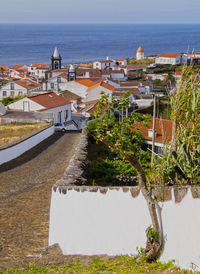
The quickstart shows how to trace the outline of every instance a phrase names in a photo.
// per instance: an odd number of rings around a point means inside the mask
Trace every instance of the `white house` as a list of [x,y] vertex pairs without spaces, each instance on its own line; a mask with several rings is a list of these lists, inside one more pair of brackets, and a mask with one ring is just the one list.
[[140,45],[139,48],[137,50],[136,55],[136,59],[139,60],[144,59],[144,51]]
[[[173,124],[171,120],[168,120],[156,118],[156,122],[155,126],[156,130],[155,131],[155,149],[154,151],[156,154],[163,155],[166,144],[172,140],[172,130]],[[153,128],[153,121],[149,121],[148,123],[148,127],[144,126],[142,123],[138,123],[134,124],[133,128],[138,131],[142,133],[144,137],[144,142],[146,145],[147,149],[152,150],[152,146]]]
[[89,79],[78,79],[74,81],[70,81],[66,83],[66,89],[64,90],[67,90],[81,97],[81,98],[85,98],[87,93],[87,90],[88,88],[93,86],[97,84],[96,82],[92,81]]
[[116,80],[124,80],[128,77],[125,76],[124,70],[111,70],[107,69],[109,70],[102,70],[101,73],[102,78],[110,78]]
[[108,84],[101,81],[95,85],[94,86],[88,87],[85,99],[84,98],[83,102],[88,102],[90,101],[99,100],[102,96],[101,92],[102,93],[103,92],[107,95],[109,96],[109,100],[111,101],[112,96],[115,89],[114,87]]
[[35,78],[39,80],[45,79],[46,72],[47,72],[49,68],[47,64],[30,64],[32,65],[28,66],[28,71],[29,75],[30,75]]
[[41,85],[34,81],[29,79],[21,79],[23,80],[11,81],[0,88],[0,99],[2,99],[9,96],[12,97],[27,95],[32,95],[33,93],[41,90]]
[[26,97],[16,102],[12,103],[7,106],[8,109],[13,110],[17,110],[27,112],[32,112],[36,111],[37,112],[52,113],[54,118],[54,123],[59,123],[64,122],[71,121],[71,102],[53,92],[49,92],[49,93],[42,94],[29,97]]
[[9,76],[11,77],[15,77],[19,74],[28,74],[28,67],[27,65],[23,65],[18,64],[14,65],[14,66],[10,68]]
[[43,84],[43,90],[59,91],[63,91],[67,89],[68,77],[66,73],[62,73],[58,74],[50,78],[46,81],[47,82]]
[[187,55],[183,54],[175,53],[165,53],[161,55],[156,58],[155,63],[157,64],[174,65],[187,64]]
[[115,66],[115,61],[111,60],[100,60],[102,61],[97,61],[93,63],[93,67],[94,69],[98,69],[102,70],[107,69],[111,67]]
[[116,61],[119,65],[126,66],[127,66],[127,59],[125,58],[121,59],[117,59],[117,61]]
[[76,113],[77,112],[78,112],[80,107],[79,106],[82,102],[82,98],[79,96],[67,90],[60,92],[59,94],[69,101],[71,102],[71,108],[72,112]]
[[139,89],[140,93],[147,94],[148,94],[153,91],[153,85],[151,81],[116,81],[109,79],[107,79],[106,82],[107,83],[110,85],[114,86],[116,88],[120,88],[128,90],[129,89]]

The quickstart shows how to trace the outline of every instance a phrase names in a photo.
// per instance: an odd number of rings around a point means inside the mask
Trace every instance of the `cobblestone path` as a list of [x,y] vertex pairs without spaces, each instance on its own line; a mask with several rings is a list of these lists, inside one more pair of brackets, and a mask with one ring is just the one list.
[[76,146],[79,142],[81,137],[81,133],[68,133],[64,134],[56,133],[55,134],[16,160],[13,161],[0,167],[0,269],[14,265],[14,261],[46,247],[48,244],[49,220],[49,214],[51,194],[51,188],[57,179],[61,178],[67,165],[73,154]]

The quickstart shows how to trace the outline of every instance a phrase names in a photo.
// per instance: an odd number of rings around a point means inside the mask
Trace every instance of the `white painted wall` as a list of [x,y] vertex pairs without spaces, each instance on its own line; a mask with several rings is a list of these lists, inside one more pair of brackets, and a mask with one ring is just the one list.
[[[58,75],[59,76],[55,76],[55,78],[49,79],[46,84],[46,88],[47,90],[58,91],[63,91],[67,89],[67,85],[65,84],[69,81],[67,79]],[[58,82],[58,77],[60,77],[60,79]],[[53,87],[52,85],[53,83]]]
[[24,102],[29,102],[30,109],[28,110],[31,111],[38,111],[42,110],[43,113],[52,113],[54,118],[54,123],[56,123],[60,122],[58,119],[58,113],[61,112],[61,122],[64,122],[65,120],[65,113],[66,109],[68,112],[68,116],[67,121],[70,120],[71,120],[71,104],[69,104],[61,106],[55,107],[57,108],[46,109],[41,105],[28,98],[24,98],[7,106],[10,109],[19,110],[23,111],[23,106]]
[[162,203],[160,203],[162,207],[163,224],[164,234],[166,241],[164,251],[161,257],[161,261],[166,262],[174,258],[176,264],[181,266],[181,267],[189,269],[192,262],[200,267],[200,239],[199,235],[200,227],[200,219],[199,215],[200,205],[200,199],[193,199],[190,189],[187,194],[184,198],[181,203],[175,204],[174,200]]
[[115,62],[110,62],[108,61],[102,62],[97,61],[93,63],[93,67],[94,69],[98,69],[102,70],[108,67],[111,67],[115,65]]
[[75,81],[70,81],[66,83],[66,90],[67,90],[77,95],[78,95],[83,98],[86,96],[86,92],[88,88],[88,87],[81,84]]
[[10,109],[15,110],[19,110],[23,111],[23,106],[24,102],[29,102],[30,110],[31,111],[36,111],[42,109],[44,109],[44,107],[37,103],[27,97],[26,97],[22,99],[13,103],[9,104],[7,107]]
[[65,120],[65,113],[66,109],[68,112],[68,116],[66,121],[72,120],[71,119],[71,104],[69,104],[62,106],[58,107],[45,110],[41,111],[44,113],[52,113],[54,118],[54,123],[59,123],[60,121],[58,119],[58,113],[61,112],[61,122],[64,122]]
[[[14,97],[19,95],[21,95],[19,96],[28,94],[28,90],[25,88],[21,86],[14,82],[10,82],[4,85],[0,88],[0,99],[3,99],[5,97],[9,97],[9,96]],[[14,89],[11,90],[11,83],[14,84]],[[4,90],[6,93],[6,95],[4,96]]]
[[103,92],[107,95],[109,96],[109,100],[111,100],[112,96],[112,91],[102,86],[98,86],[94,88],[89,90],[88,91],[86,95],[86,96],[85,100],[82,101],[86,102],[91,101],[99,99],[101,99],[102,95],[101,92]]
[[139,108],[151,106],[153,101],[153,99],[137,99],[133,102],[137,103],[137,104]]
[[172,58],[168,57],[163,57],[161,56],[156,58],[155,61],[156,64],[169,64],[173,65],[182,64],[186,64],[187,62],[187,56],[185,55],[180,55],[180,56]]
[[54,126],[52,126],[48,128],[29,138],[13,146],[9,147],[5,149],[0,150],[0,165],[7,162],[12,160],[18,157],[38,144],[50,136],[54,133]]
[[[77,192],[74,190],[68,190],[66,195],[59,193],[58,188],[56,192],[52,191],[52,195],[50,215],[49,245],[58,243],[65,255],[79,254],[86,255],[109,254],[107,255],[136,254],[136,247],[145,247],[146,239],[145,230],[151,223],[150,217],[146,202],[141,193],[136,198],[132,198],[131,193],[120,190],[109,190],[105,195],[98,192]],[[175,203],[174,195],[172,189],[172,200],[165,202],[158,202],[161,209],[161,218],[163,226],[165,245],[163,253],[160,259],[164,262],[174,259],[177,264],[184,268],[190,268],[191,262],[195,263],[196,265],[200,266],[200,239],[199,235],[200,227],[200,219],[199,215],[200,205],[200,199],[193,199],[190,188],[187,194],[180,203]]]
[[[151,222],[146,202],[141,194],[137,199],[133,199],[130,192],[125,193],[121,190],[109,190],[106,195],[104,195],[98,192],[84,192],[68,191],[67,195],[60,194],[58,190],[52,194],[50,217],[49,246],[58,242],[62,250],[65,255],[76,254],[92,255],[99,254],[117,255],[124,254],[132,254],[136,252],[136,246],[145,246],[146,237],[144,227],[148,227]],[[142,216],[141,214],[140,207],[142,210]]]

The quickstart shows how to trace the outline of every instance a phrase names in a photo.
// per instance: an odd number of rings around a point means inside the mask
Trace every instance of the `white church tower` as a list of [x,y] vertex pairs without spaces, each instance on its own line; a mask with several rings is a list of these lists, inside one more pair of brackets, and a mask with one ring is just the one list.
[[136,53],[136,60],[139,60],[144,59],[144,51],[140,45]]

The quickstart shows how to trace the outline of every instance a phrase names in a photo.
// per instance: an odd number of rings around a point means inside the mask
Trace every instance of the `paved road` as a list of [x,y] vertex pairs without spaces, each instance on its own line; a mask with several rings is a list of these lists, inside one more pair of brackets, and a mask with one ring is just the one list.
[[49,213],[51,194],[51,186],[61,177],[73,154],[76,146],[79,142],[81,137],[81,133],[67,133],[65,134],[57,133],[52,136],[24,155],[13,161],[0,167],[0,246],[2,249],[0,252],[0,268],[11,265],[13,260],[33,252],[48,245]]

